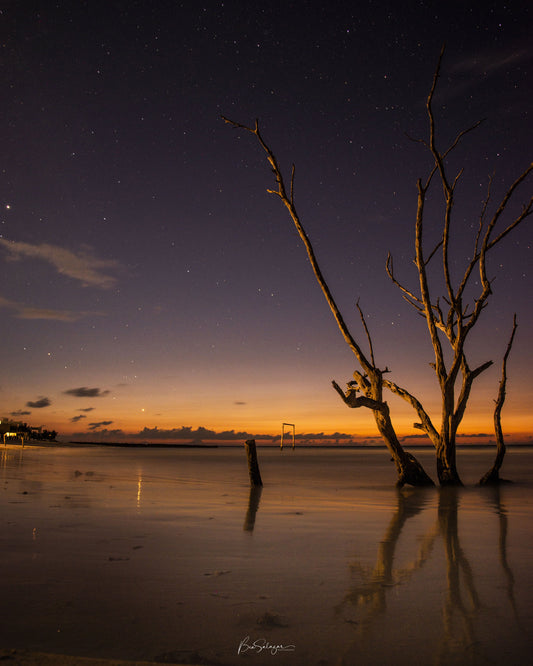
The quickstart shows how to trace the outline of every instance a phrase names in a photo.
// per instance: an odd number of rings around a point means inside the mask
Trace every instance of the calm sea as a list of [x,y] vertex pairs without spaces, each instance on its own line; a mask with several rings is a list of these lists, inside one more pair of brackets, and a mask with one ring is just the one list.
[[[533,450],[509,449],[502,475],[514,482],[495,488],[479,488],[475,484],[492,463],[494,449],[459,450],[458,458],[464,489],[394,489],[395,472],[385,450],[258,448],[259,465],[264,485],[261,491],[250,490],[244,449],[136,449],[101,447],[11,448],[0,450],[1,520],[0,647],[110,658],[155,660],[164,663],[317,665],[338,664],[528,664],[533,646]],[[420,451],[419,458],[434,477],[432,452]]]

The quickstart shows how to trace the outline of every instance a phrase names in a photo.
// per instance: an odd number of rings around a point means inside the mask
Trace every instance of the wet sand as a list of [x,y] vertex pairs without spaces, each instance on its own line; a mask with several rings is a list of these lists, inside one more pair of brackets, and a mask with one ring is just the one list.
[[[533,577],[529,569],[533,543],[533,452],[510,450],[503,475],[516,481],[497,490],[470,485],[460,490],[394,490],[395,473],[384,451],[258,449],[264,489],[251,493],[243,449],[179,450],[133,450],[96,447],[42,448],[10,446],[1,452],[0,489],[3,504],[0,559],[2,565],[0,643],[6,663],[48,663],[29,660],[35,652],[84,659],[167,663],[236,664],[396,664],[421,663],[527,663],[533,647]],[[493,450],[459,452],[459,460],[465,483],[472,484],[490,467]],[[431,452],[420,455],[433,474]]]
[[[0,650],[0,660],[7,665],[20,666],[154,666],[155,662],[139,661],[133,661],[98,659],[79,657],[72,655],[50,654],[12,649],[10,650]],[[169,666],[187,666],[189,665],[172,664]]]

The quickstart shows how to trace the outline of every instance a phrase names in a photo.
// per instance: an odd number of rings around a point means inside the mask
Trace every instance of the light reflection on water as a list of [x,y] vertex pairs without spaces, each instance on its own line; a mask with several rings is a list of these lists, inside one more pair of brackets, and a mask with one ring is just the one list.
[[[3,501],[0,561],[4,574],[0,590],[8,615],[0,626],[0,645],[114,658],[183,660],[199,658],[218,663],[289,664],[405,664],[414,662],[430,664],[527,663],[533,644],[533,583],[530,568],[533,527],[533,452],[509,450],[503,475],[518,482],[496,488],[428,489],[394,489],[394,471],[384,451],[258,449],[264,489],[250,489],[244,450],[35,449],[10,447],[0,452],[0,479]],[[489,468],[494,451],[460,452],[463,480],[474,482]],[[238,644],[246,636],[295,647],[294,652],[272,655],[266,651],[237,655]]]

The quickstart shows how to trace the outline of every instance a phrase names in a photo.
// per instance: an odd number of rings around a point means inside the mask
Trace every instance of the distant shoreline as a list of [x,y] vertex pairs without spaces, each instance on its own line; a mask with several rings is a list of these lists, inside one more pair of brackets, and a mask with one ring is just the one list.
[[[130,448],[158,449],[175,448],[198,449],[229,448],[241,448],[245,443],[217,444],[171,443],[156,443],[84,441],[70,441],[68,442],[50,442],[62,446],[72,445],[81,446],[100,446]],[[386,450],[385,445],[380,444],[372,445],[358,444],[344,445],[322,444],[295,445],[295,449],[331,449]],[[467,443],[457,445],[457,450],[472,449],[496,449],[494,444]],[[434,451],[434,447],[430,444],[415,444],[413,445],[404,445],[405,449],[421,451]],[[533,444],[526,443],[522,444],[518,443],[505,445],[507,449],[524,449],[533,448]],[[259,441],[256,446],[263,448],[280,449],[279,444],[263,444]],[[292,444],[284,445],[283,449],[292,450]]]
[[[225,449],[240,448],[244,447],[244,442],[222,443],[166,443],[85,441],[78,440],[56,441],[28,440],[24,442],[24,447],[60,447],[64,448],[75,447],[98,447],[140,449],[146,450],[159,449]],[[387,451],[384,444],[349,444],[345,445],[339,444],[296,444],[295,449],[306,450],[350,450]],[[457,445],[457,451],[466,450],[496,450],[495,444],[489,443],[466,443]],[[404,449],[415,452],[434,452],[434,447],[430,444],[405,444]],[[533,450],[533,443],[511,443],[506,445],[506,449],[519,450]],[[280,449],[279,444],[265,444],[258,440],[256,447],[266,449]],[[285,444],[282,450],[293,451],[292,444]],[[10,449],[21,444],[12,442],[7,445]]]
[[85,446],[103,446],[116,447],[139,448],[202,448],[219,448],[219,445],[215,444],[179,444],[175,443],[165,444],[141,443],[101,442],[72,441],[70,441],[66,444],[71,444]]

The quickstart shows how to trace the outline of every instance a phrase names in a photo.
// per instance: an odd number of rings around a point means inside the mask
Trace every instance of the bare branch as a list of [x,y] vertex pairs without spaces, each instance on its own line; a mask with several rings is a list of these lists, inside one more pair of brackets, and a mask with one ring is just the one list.
[[294,206],[294,188],[295,170],[295,166],[293,163],[291,172],[290,191],[290,201],[292,206]]
[[359,304],[359,299],[356,304],[361,320],[362,324],[364,328],[368,343],[372,365],[375,367],[375,363],[373,347],[372,341],[362,310]]
[[[278,195],[286,207],[305,246],[312,269],[345,340],[355,355],[365,372],[369,373],[374,370],[373,365],[369,362],[350,332],[334,299],[320,268],[310,240],[303,226],[296,210],[292,196],[287,195],[283,176],[274,154],[261,135],[258,122],[256,119],[255,130],[222,116],[225,122],[248,131],[255,135],[266,154],[273,171],[278,187],[278,191],[267,190]],[[291,190],[293,185],[294,170],[293,168],[291,180]]]
[[386,265],[386,271],[388,276],[396,287],[397,287],[403,292],[403,296],[407,302],[421,312],[425,311],[424,310],[422,301],[412,292],[400,283],[396,278],[394,274],[393,261],[393,257],[389,251],[387,258]]
[[429,256],[425,261],[426,267],[430,262],[431,260],[438,250],[442,245],[442,243],[443,243],[442,238],[436,245],[432,252],[431,252]]
[[470,370],[466,361],[466,358],[463,353],[462,363],[463,373],[463,378],[461,390],[453,416],[452,423],[453,432],[455,433],[463,418],[474,380],[483,372],[490,367],[494,363],[491,361],[487,361],[472,371]]
[[433,424],[429,416],[418,399],[406,390],[391,381],[384,379],[383,382],[385,387],[389,389],[393,393],[397,395],[409,403],[416,411],[421,421],[420,425],[415,423],[415,427],[424,430],[435,446],[437,446],[439,439],[439,434]]
[[372,410],[381,412],[384,411],[385,403],[377,401],[366,396],[358,396],[356,391],[352,388],[347,389],[346,394],[335,381],[332,381],[332,386],[337,392],[348,407],[353,408],[366,407]]
[[499,218],[505,210],[508,204],[518,187],[529,175],[533,170],[533,163],[531,163],[515,181],[506,193],[487,229],[487,241],[486,252],[496,245],[527,217],[532,214],[533,196],[525,206],[524,204],[521,214],[516,217],[514,221],[510,224],[497,236],[489,242],[489,238]]

